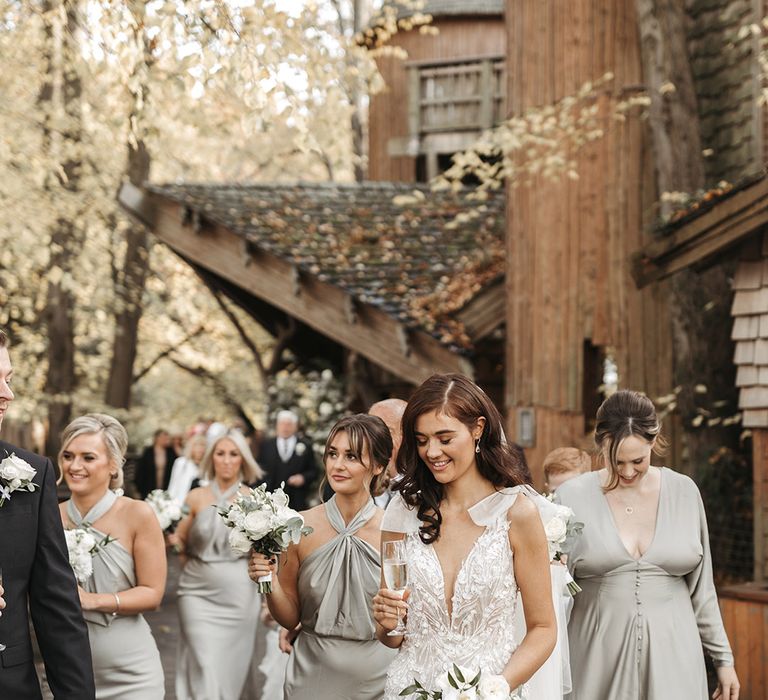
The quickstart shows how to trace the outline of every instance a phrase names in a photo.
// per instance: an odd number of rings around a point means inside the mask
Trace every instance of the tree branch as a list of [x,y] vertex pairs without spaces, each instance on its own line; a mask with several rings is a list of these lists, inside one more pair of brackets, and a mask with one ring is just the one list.
[[245,424],[247,432],[253,432],[255,428],[244,408],[236,398],[231,395],[224,383],[220,378],[214,375],[205,367],[189,365],[174,357],[169,355],[169,360],[180,369],[190,374],[203,381],[210,383],[217,394],[226,406],[235,411]]
[[189,341],[203,332],[204,328],[202,325],[197,327],[194,331],[189,332],[179,343],[168,347],[156,356],[152,361],[133,377],[132,383],[135,384],[147,374],[158,362],[167,357],[173,352],[184,346]]

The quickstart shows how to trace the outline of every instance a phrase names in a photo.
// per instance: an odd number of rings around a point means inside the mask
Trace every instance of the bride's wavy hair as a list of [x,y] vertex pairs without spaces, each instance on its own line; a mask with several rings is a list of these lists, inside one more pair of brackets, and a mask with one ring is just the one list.
[[475,429],[480,418],[486,419],[478,444],[479,452],[475,455],[478,469],[481,475],[499,489],[529,483],[530,475],[516,445],[507,443],[503,432],[501,415],[483,390],[465,376],[458,374],[435,374],[422,383],[409,400],[402,419],[402,443],[397,456],[397,470],[403,476],[394,487],[400,492],[405,502],[412,507],[417,507],[419,520],[424,524],[420,528],[420,538],[426,545],[439,539],[442,520],[440,504],[444,496],[444,486],[438,482],[419,455],[416,439],[416,422],[420,416],[435,411],[454,418],[464,424],[470,432]]

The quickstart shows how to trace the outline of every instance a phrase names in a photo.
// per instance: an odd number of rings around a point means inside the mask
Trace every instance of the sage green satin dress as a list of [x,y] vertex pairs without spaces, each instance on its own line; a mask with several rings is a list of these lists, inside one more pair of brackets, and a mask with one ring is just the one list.
[[[164,696],[164,676],[158,649],[148,624],[141,614],[116,616],[92,611],[84,611],[83,615],[87,623],[91,649],[97,700],[162,700]],[[93,558],[93,573],[83,586],[86,591],[97,593],[114,593],[133,588],[137,585],[133,556],[117,541],[113,541],[99,548]],[[82,518],[71,500],[67,505],[67,514],[70,521],[77,526],[83,525],[101,542],[107,535],[90,525],[104,515],[118,498],[112,491],[108,491],[102,499]]]
[[596,471],[562,483],[555,498],[574,511],[576,520],[584,523],[584,533],[576,539],[567,563],[582,591],[576,594],[568,627],[573,688],[568,700],[707,700],[708,694],[702,645],[717,666],[733,665],[733,658],[722,621],[713,580],[706,516],[698,489],[690,478],[663,467],[655,534],[647,551],[638,559],[633,559],[622,543]]
[[285,700],[378,700],[382,697],[388,668],[398,652],[385,646],[376,639],[371,607],[372,599],[380,587],[380,558],[378,550],[354,534],[377,512],[372,498],[346,526],[338,509],[335,496],[324,504],[328,520],[338,534],[303,560],[298,575],[298,585],[302,630],[297,639],[287,667],[284,694]]
[[[186,544],[187,562],[180,576],[178,587],[178,605],[180,625],[175,688],[177,700],[238,700],[248,679],[254,653],[261,603],[258,587],[248,576],[246,555],[233,552],[228,541],[230,531],[213,505],[201,510],[196,516],[189,530]],[[241,486],[236,485],[224,493],[220,492],[215,482],[210,483],[216,497],[216,506],[223,507]]]

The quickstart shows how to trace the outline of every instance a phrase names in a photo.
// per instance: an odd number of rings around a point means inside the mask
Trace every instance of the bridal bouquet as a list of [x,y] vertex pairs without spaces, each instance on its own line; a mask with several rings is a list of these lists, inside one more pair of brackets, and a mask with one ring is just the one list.
[[155,489],[148,494],[145,499],[146,503],[151,506],[157,517],[161,527],[164,532],[172,533],[177,523],[188,513],[189,509],[186,505],[181,504],[171,496],[169,492],[161,489]]
[[[553,504],[555,508],[554,514],[545,525],[545,532],[548,542],[550,561],[560,562],[570,549],[575,538],[581,535],[584,527],[583,523],[575,520],[573,510],[569,507],[559,504]],[[569,576],[567,587],[570,594],[573,595],[581,590],[577,583]],[[547,499],[552,500],[551,495]]]
[[7,456],[0,463],[0,507],[4,506],[5,501],[10,500],[12,493],[18,490],[33,492],[38,485],[32,481],[37,472],[29,463],[12,453],[9,456],[6,452]]
[[483,675],[482,671],[469,670],[453,664],[452,669],[447,671],[444,677],[439,680],[435,690],[427,690],[417,680],[411,685],[401,691],[398,696],[414,696],[419,700],[526,700],[527,696],[525,685],[519,687],[511,693],[506,678],[500,675]]
[[[278,555],[287,549],[291,543],[298,544],[302,535],[310,534],[313,529],[304,525],[304,518],[300,513],[288,507],[289,499],[281,487],[272,492],[267,492],[266,485],[262,484],[245,494],[240,493],[229,507],[218,510],[226,525],[232,528],[229,538],[229,544],[233,550],[245,554],[252,550],[270,557]],[[272,593],[271,574],[258,578],[259,593]]]
[[79,584],[83,585],[93,573],[93,557],[101,548],[105,547],[115,539],[108,535],[98,542],[93,534],[82,527],[72,529],[65,530],[65,535],[69,558],[69,563]]

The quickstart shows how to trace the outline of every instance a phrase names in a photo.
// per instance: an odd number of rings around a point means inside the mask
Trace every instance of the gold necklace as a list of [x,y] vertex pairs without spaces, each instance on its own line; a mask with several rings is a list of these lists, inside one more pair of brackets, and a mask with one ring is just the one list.
[[624,512],[629,515],[632,515],[635,511],[635,506],[631,505],[617,494],[614,492],[616,499],[619,500],[620,504],[624,506]]

